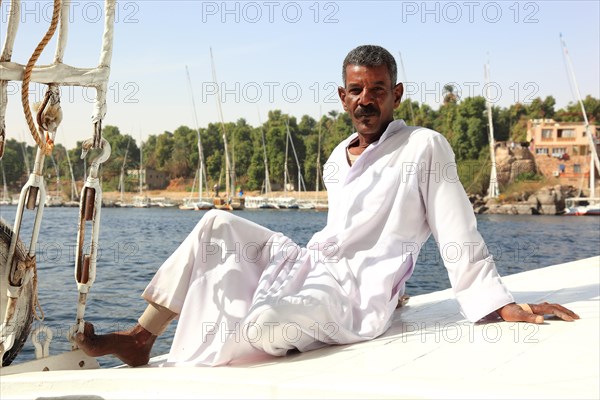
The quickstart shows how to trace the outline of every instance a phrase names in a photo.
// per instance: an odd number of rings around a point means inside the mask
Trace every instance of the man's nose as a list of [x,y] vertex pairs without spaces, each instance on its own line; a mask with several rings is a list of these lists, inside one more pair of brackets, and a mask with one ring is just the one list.
[[373,95],[369,90],[365,89],[361,92],[359,99],[359,104],[362,105],[367,105],[372,104],[374,100],[374,96]]

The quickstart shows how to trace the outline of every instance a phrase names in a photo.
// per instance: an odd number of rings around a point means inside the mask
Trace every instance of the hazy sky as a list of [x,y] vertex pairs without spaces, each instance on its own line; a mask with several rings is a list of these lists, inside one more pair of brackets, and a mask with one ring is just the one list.
[[[438,107],[444,84],[453,83],[463,97],[482,94],[484,83],[484,63],[490,62],[492,95],[497,104],[507,106],[518,101],[526,103],[539,96],[554,95],[559,109],[575,99],[565,66],[559,36],[561,32],[569,49],[582,95],[600,96],[600,62],[599,1],[458,1],[454,2],[390,1],[265,1],[248,2],[140,0],[136,1],[118,1],[108,107],[105,125],[115,125],[138,140],[182,125],[195,126],[185,67],[189,68],[200,128],[219,120],[209,49],[212,48],[221,95],[224,120],[231,122],[243,117],[254,126],[267,119],[268,110],[278,109],[297,117],[308,114],[315,118],[331,110],[342,110],[337,97],[337,86],[341,84],[341,62],[348,51],[359,44],[379,44],[390,50],[400,65],[401,52],[405,74],[400,66],[399,75],[412,99]],[[102,2],[73,1],[68,45],[64,63],[80,67],[93,67],[98,63],[103,23]],[[95,94],[93,89],[63,88],[62,104],[65,115],[56,140],[69,148],[91,135],[90,117]],[[24,64],[48,27],[52,9],[50,1],[23,1],[21,21],[12,61]],[[20,102],[20,84],[9,83],[8,137],[33,143],[25,123]],[[0,7],[0,34],[4,42],[9,1],[3,1]],[[39,64],[50,63],[54,53],[55,40],[44,51]],[[40,86],[32,86],[32,100],[44,93]]]

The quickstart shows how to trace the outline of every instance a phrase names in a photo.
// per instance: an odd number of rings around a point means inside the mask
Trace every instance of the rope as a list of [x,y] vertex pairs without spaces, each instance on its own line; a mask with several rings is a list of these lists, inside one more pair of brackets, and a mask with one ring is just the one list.
[[[1,121],[0,122],[0,160],[3,158],[5,146],[6,136],[5,128],[4,124],[4,120],[3,120]],[[2,0],[0,0],[0,8],[2,4]],[[4,101],[4,99],[0,98],[0,100]]]
[[[34,272],[33,279],[33,287],[32,312],[37,321],[43,321],[45,317],[43,310],[39,301],[38,288],[38,277],[35,259],[35,256],[31,257],[27,256],[26,265],[27,263],[27,268],[33,268]],[[37,313],[39,309],[39,314]]]
[[[32,312],[35,318],[40,321],[44,319],[44,313],[41,307],[38,296],[38,277],[36,265],[36,257],[34,256],[32,257],[27,254],[25,260],[19,260],[17,263],[17,268],[13,277],[13,281],[21,281],[25,274],[28,269],[33,269],[33,291],[32,295],[33,299],[32,304],[33,302]],[[39,310],[39,315],[37,310]]]
[[46,155],[50,155],[54,146],[53,141],[46,132],[45,139],[40,131],[39,133],[32,118],[29,102],[29,86],[33,69],[42,52],[55,33],[59,21],[60,13],[61,0],[54,0],[54,4],[52,20],[47,32],[38,45],[29,60],[25,68],[23,77],[21,99],[26,120],[32,136],[39,147],[43,150]]
[[17,263],[17,267],[11,281],[14,282],[21,282],[28,269],[33,269],[33,286],[32,301],[33,305],[32,308],[32,312],[34,316],[38,321],[42,321],[45,316],[39,301],[38,292],[38,277],[36,265],[36,259],[35,255],[33,256],[26,255],[24,260],[19,260]]

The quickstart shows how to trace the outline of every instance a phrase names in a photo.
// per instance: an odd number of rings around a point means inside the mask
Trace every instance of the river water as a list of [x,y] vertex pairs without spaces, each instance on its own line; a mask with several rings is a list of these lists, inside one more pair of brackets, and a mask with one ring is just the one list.
[[[103,208],[101,212],[101,223],[96,280],[90,291],[85,318],[95,324],[97,331],[104,332],[126,329],[134,324],[146,305],[140,295],[158,267],[173,252],[205,212],[185,211],[174,208],[149,208],[145,209]],[[600,217],[477,215],[478,227],[496,261],[501,276],[588,257],[600,254]],[[77,293],[73,270],[78,216],[78,208],[46,208],[36,251],[39,287],[39,297],[45,316],[44,324],[52,329],[54,337],[50,350],[52,355],[71,348],[64,335],[75,320]],[[282,233],[303,245],[326,224],[326,212],[294,210],[257,210],[235,212],[240,216]],[[407,284],[407,294],[416,295],[448,288],[449,283],[441,256],[434,241],[431,237],[423,246],[413,275]],[[168,352],[176,324],[172,323],[166,333],[156,341],[152,356]],[[34,212],[26,211],[21,232],[21,240],[30,236]],[[15,206],[1,206],[0,216],[12,225],[16,210]],[[28,342],[14,362],[23,361],[34,358],[33,346]],[[100,357],[102,366],[116,366],[120,362],[112,357]],[[86,238],[91,233],[87,227]]]

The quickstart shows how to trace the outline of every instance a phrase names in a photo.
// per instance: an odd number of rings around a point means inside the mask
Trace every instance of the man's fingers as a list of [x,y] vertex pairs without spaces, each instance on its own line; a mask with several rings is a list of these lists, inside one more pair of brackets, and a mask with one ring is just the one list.
[[551,304],[546,302],[539,304],[531,304],[532,311],[536,314],[544,315],[545,314],[551,314],[556,316],[566,321],[572,321],[580,318],[577,314],[563,306],[559,304]]
[[519,318],[515,321],[529,322],[530,323],[541,324],[544,322],[544,318],[542,315],[538,315],[522,308],[516,312]]
[[500,309],[499,312],[503,320],[510,322],[527,322],[531,323],[540,324],[544,322],[543,316],[534,314],[529,312],[528,310],[524,310],[520,305],[514,304],[508,304]]
[[543,324],[545,314],[553,315],[565,321],[573,321],[580,318],[576,313],[558,304],[551,304],[546,302],[539,304],[516,304],[512,303],[504,306],[497,310],[504,321],[517,322],[526,322],[538,324]]

